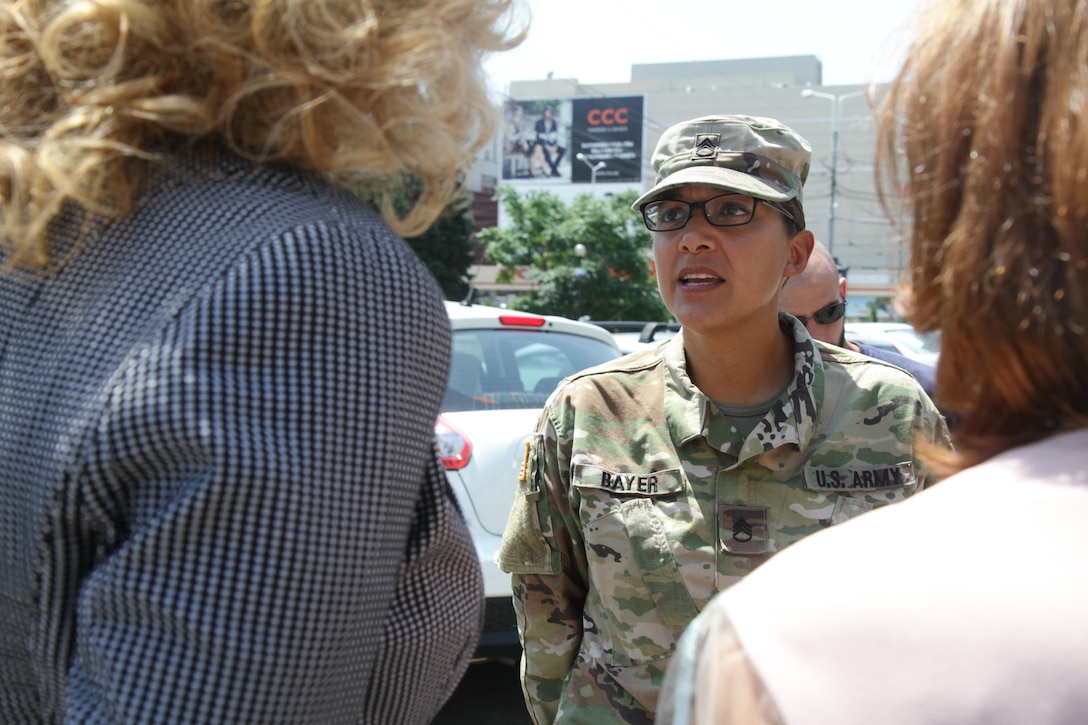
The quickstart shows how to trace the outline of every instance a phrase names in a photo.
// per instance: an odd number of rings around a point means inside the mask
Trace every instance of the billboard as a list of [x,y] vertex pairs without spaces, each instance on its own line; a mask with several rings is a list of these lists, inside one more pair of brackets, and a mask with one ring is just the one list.
[[513,100],[508,103],[504,116],[502,175],[504,180],[546,179],[579,183],[641,182],[643,96],[619,97],[525,100]]
[[572,181],[578,183],[641,182],[643,123],[643,96],[604,98],[575,98],[572,102],[572,115],[571,148],[575,160],[572,164]]

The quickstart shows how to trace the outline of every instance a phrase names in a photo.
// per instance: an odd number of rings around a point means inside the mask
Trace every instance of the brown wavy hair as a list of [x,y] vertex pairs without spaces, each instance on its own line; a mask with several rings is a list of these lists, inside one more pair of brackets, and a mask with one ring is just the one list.
[[7,266],[42,267],[51,262],[46,227],[65,203],[75,202],[96,215],[126,216],[137,192],[139,160],[157,159],[166,138],[218,138],[239,154],[260,162],[280,161],[330,176],[352,169],[392,185],[410,174],[422,185],[419,199],[403,217],[394,213],[390,197],[383,200],[383,215],[406,236],[424,230],[456,192],[459,174],[492,136],[498,121],[480,64],[484,53],[512,48],[525,34],[511,30],[510,0],[2,0],[0,10],[0,198]]
[[879,105],[878,187],[890,215],[904,189],[910,222],[910,320],[919,330],[942,332],[935,397],[958,417],[954,431],[955,453],[930,452],[934,467],[946,473],[973,465],[1007,449],[1088,424],[1088,124],[1088,3],[1071,0],[946,0],[930,6],[922,15],[903,67]]

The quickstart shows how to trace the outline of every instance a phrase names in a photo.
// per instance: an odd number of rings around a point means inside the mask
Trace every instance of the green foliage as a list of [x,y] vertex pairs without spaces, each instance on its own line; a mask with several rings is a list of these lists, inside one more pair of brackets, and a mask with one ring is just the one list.
[[[446,298],[452,300],[464,299],[468,291],[468,269],[475,262],[474,222],[471,210],[471,195],[466,191],[461,197],[456,199],[448,205],[440,217],[423,234],[405,240],[436,279]],[[393,195],[393,207],[399,215],[405,213],[414,199],[418,197],[420,185],[416,179],[408,178]],[[351,185],[355,194],[375,208],[380,209],[380,191],[371,184],[357,183]]]
[[435,277],[448,300],[459,300],[465,297],[469,289],[468,276],[469,267],[474,263],[474,222],[469,205],[463,202],[461,204],[448,206],[441,216],[421,236],[405,239]]
[[[586,316],[595,320],[621,320],[669,321],[670,316],[660,299],[651,267],[651,236],[629,207],[638,196],[634,191],[620,192],[604,200],[588,194],[579,195],[569,207],[551,193],[534,191],[524,196],[510,186],[500,186],[495,195],[510,216],[511,224],[507,227],[481,230],[479,237],[486,244],[489,258],[501,267],[499,281],[510,281],[515,269],[524,266],[529,268],[530,277],[539,287],[511,305],[522,310],[574,318]],[[581,259],[574,253],[578,244],[585,246],[586,256]]]

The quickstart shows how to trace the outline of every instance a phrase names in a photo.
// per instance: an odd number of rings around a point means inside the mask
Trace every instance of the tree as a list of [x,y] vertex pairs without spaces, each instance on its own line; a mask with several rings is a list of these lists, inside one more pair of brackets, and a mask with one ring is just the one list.
[[[634,191],[620,192],[604,200],[585,193],[579,196],[568,206],[552,193],[534,191],[524,196],[509,185],[496,189],[496,197],[508,213],[512,222],[508,227],[481,230],[479,237],[486,245],[489,258],[502,268],[497,280],[509,282],[517,268],[526,267],[537,288],[511,305],[522,310],[572,318],[587,317],[594,320],[627,320],[668,321],[670,316],[660,299],[650,261],[651,236],[629,207],[638,196]],[[580,244],[586,255],[580,258],[576,252]]]
[[447,299],[460,300],[466,296],[469,288],[468,275],[469,268],[474,262],[474,222],[467,196],[448,206],[443,213],[422,235],[405,239],[437,280]]
[[[448,205],[438,219],[421,235],[404,239],[436,279],[446,298],[452,300],[459,300],[465,297],[469,289],[468,272],[471,265],[475,263],[474,219],[472,215],[470,194],[466,191]],[[417,179],[407,178],[393,196],[393,205],[398,214],[406,212],[412,200],[418,197],[420,185]],[[347,180],[348,184],[356,195],[376,209],[380,208],[380,192],[374,185],[374,181],[355,181]]]

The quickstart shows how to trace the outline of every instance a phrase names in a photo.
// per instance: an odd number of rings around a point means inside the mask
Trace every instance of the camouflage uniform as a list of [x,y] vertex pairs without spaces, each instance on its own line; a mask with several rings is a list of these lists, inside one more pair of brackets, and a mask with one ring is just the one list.
[[518,493],[499,556],[499,566],[512,574],[519,628],[524,646],[523,686],[536,723],[652,723],[659,688],[679,636],[716,591],[731,585],[779,550],[805,536],[874,507],[898,501],[922,488],[923,476],[913,455],[913,435],[918,431],[931,440],[947,441],[945,423],[917,383],[903,370],[813,340],[795,319],[782,315],[779,322],[795,338],[795,376],[786,391],[744,441],[719,408],[694,386],[686,372],[682,333],[664,345],[575,375],[560,386],[543,411],[533,443],[528,449]]

